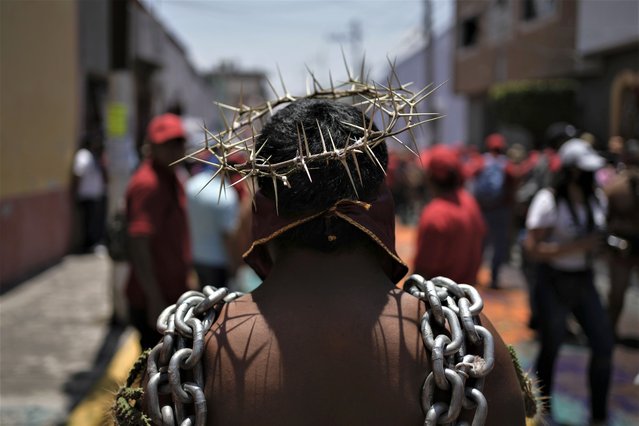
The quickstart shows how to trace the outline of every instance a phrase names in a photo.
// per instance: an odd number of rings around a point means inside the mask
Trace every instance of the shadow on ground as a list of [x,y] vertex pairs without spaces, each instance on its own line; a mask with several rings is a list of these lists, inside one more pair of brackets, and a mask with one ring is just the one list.
[[[69,396],[69,405],[66,412],[71,413],[77,405],[85,399],[91,392],[93,388],[104,375],[114,355],[119,350],[121,337],[126,330],[126,326],[112,322],[99,350],[96,355],[90,370],[77,372],[71,375],[63,387],[64,392]],[[116,390],[119,384],[113,383]]]

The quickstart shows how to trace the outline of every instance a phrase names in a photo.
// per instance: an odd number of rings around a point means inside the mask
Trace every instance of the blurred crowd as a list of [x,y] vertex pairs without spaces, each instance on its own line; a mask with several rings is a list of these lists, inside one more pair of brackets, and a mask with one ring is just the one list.
[[[527,152],[522,145],[508,143],[504,136],[496,133],[485,137],[485,152],[481,153],[475,147],[434,145],[417,158],[397,154],[390,163],[390,182],[398,204],[399,215],[404,222],[417,222],[417,240],[414,270],[427,277],[442,275],[475,285],[480,266],[485,257],[491,269],[489,288],[500,289],[500,269],[508,260],[513,247],[519,249],[522,270],[529,290],[530,316],[529,326],[537,332],[541,347],[534,367],[543,394],[550,404],[555,364],[562,343],[568,333],[584,333],[591,350],[588,374],[591,398],[591,414],[595,425],[605,420],[612,367],[612,354],[625,295],[631,283],[631,274],[639,269],[639,141],[611,137],[605,150],[597,152],[592,135],[579,132],[570,124],[558,123],[549,128],[546,144],[540,149]],[[594,264],[598,257],[608,266],[609,285],[604,304],[594,284]]]
[[[531,204],[542,189],[556,186],[566,173],[565,169],[577,167],[562,160],[562,145],[566,154],[595,159],[594,164],[581,172],[585,186],[591,186],[602,211],[602,221],[596,228],[596,254],[615,264],[610,268],[611,280],[623,282],[613,286],[615,293],[610,295],[612,323],[617,322],[623,302],[623,293],[630,281],[631,268],[618,267],[619,263],[633,267],[637,261],[639,226],[639,197],[637,175],[639,168],[639,141],[612,136],[602,150],[595,150],[595,138],[587,132],[580,132],[569,123],[556,123],[548,128],[543,146],[529,150],[519,143],[510,144],[502,134],[494,133],[485,137],[483,153],[476,145],[453,144],[449,145],[436,144],[422,151],[418,157],[407,151],[392,151],[389,159],[388,182],[395,200],[398,219],[405,224],[418,226],[420,236],[435,226],[431,224],[433,216],[442,223],[451,207],[437,208],[443,189],[451,189],[471,198],[481,216],[480,221],[460,232],[458,236],[447,235],[445,239],[452,241],[463,239],[466,245],[472,245],[473,237],[480,242],[480,248],[472,257],[481,258],[488,257],[491,269],[489,287],[498,289],[500,267],[509,261],[512,251],[520,252],[521,266],[530,286],[534,285],[534,257],[526,247],[528,232],[527,221]],[[430,237],[416,244],[417,254],[414,264],[415,270],[429,276],[441,274],[450,275],[452,266],[445,266],[445,260],[432,261],[434,243],[439,241],[438,236],[431,232]],[[476,284],[476,272],[481,262],[475,261],[477,269],[471,270],[461,281]],[[566,141],[579,141],[581,148],[568,154]],[[435,269],[431,272],[420,257],[430,258]],[[459,253],[459,248],[443,247],[442,252]],[[533,310],[530,327],[536,327]],[[474,208],[465,206],[466,213]],[[439,213],[434,215],[429,212],[434,209]],[[442,233],[443,225],[437,231]]]
[[[500,289],[500,269],[515,251],[531,292],[531,328],[537,328],[537,312],[533,295],[540,256],[531,246],[531,204],[544,188],[555,192],[559,180],[565,180],[566,168],[576,168],[562,160],[562,149],[568,141],[578,141],[584,148],[575,155],[598,159],[577,180],[590,187],[597,204],[596,212],[586,212],[601,217],[587,233],[593,233],[593,256],[604,255],[610,267],[611,288],[608,300],[611,323],[616,325],[623,306],[623,298],[638,260],[639,240],[639,197],[638,193],[639,141],[613,136],[602,150],[595,150],[595,137],[566,123],[556,123],[548,128],[542,147],[529,150],[519,143],[511,143],[499,132],[488,135],[481,150],[476,145],[436,144],[416,155],[408,151],[390,150],[387,181],[394,198],[398,220],[410,226],[417,226],[416,256],[411,263],[415,271],[426,276],[446,275],[460,282],[476,285],[478,270],[485,258],[490,265],[490,288]],[[129,243],[132,211],[137,205],[158,215],[158,235],[167,232],[166,225],[171,223],[173,204],[183,209],[182,235],[174,235],[178,247],[185,247],[184,262],[189,268],[186,287],[196,288],[207,284],[230,287],[242,291],[251,291],[261,282],[242,261],[242,255],[251,245],[251,198],[247,180],[231,175],[224,178],[217,174],[216,158],[206,152],[174,165],[185,153],[190,130],[177,114],[168,113],[158,117],[149,126],[141,153],[142,160],[130,182],[126,203],[107,221],[106,212],[107,177],[101,138],[88,136],[76,154],[73,167],[75,197],[81,232],[80,251],[107,251],[116,260],[131,261]],[[131,193],[144,166],[150,166],[151,183],[143,184],[143,191],[163,191],[162,177],[170,176],[166,207],[155,205],[146,193]],[[246,160],[239,155],[230,161],[240,163]],[[147,225],[149,235],[157,233]],[[571,204],[569,214],[576,214]]]
[[[589,376],[591,386],[593,419],[604,418],[610,377],[612,350],[625,295],[639,262],[639,142],[613,136],[603,150],[596,151],[594,137],[562,122],[549,127],[545,142],[539,149],[529,150],[497,133],[487,135],[482,148],[460,144],[431,146],[418,155],[392,150],[389,156],[387,182],[393,195],[399,220],[416,228],[414,271],[428,278],[441,275],[476,286],[478,273],[483,261],[490,265],[490,288],[497,290],[504,286],[500,271],[515,247],[520,255],[520,266],[528,284],[530,307],[530,327],[537,331],[541,347],[535,368],[545,396],[550,396],[555,361],[562,341],[577,322],[588,338],[592,354]],[[114,260],[128,262],[131,266],[126,288],[129,321],[139,330],[142,348],[153,346],[160,337],[154,327],[156,317],[185,291],[209,285],[247,292],[259,285],[260,280],[242,260],[242,254],[250,248],[252,204],[248,181],[237,176],[217,174],[216,158],[206,151],[176,164],[185,155],[187,132],[179,115],[167,113],[154,118],[148,126],[142,160],[130,180],[122,208],[107,221],[105,213],[106,177],[100,141],[88,139],[75,156],[74,167],[76,201],[83,225],[82,250],[107,250]],[[598,257],[606,258],[610,279],[609,293],[604,304],[594,286],[593,260]],[[247,160],[239,156],[230,160],[241,163]]]

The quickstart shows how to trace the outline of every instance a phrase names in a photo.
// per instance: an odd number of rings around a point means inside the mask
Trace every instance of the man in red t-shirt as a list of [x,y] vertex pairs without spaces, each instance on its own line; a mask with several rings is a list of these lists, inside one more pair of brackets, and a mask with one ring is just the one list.
[[472,196],[461,187],[462,177],[462,166],[458,157],[449,147],[437,146],[432,149],[426,167],[426,179],[433,198],[423,210],[420,217],[414,266],[415,272],[429,278],[442,275],[459,282],[474,285],[482,259],[482,247],[486,229],[479,206]]
[[156,319],[165,307],[176,302],[180,295],[188,290],[187,281],[191,260],[184,188],[169,165],[184,156],[185,146],[185,135],[180,118],[173,114],[164,114],[153,119],[147,128],[147,142],[150,154],[134,174],[128,185],[126,196],[131,272],[126,291],[130,309],[130,320],[140,333],[140,342],[143,349],[154,346],[162,336],[155,330]]

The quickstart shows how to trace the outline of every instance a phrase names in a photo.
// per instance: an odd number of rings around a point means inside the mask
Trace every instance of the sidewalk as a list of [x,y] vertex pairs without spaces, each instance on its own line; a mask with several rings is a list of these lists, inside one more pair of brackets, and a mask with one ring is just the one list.
[[118,345],[123,329],[109,327],[111,316],[111,295],[108,287],[110,260],[93,255],[69,255],[56,265],[13,289],[0,297],[0,424],[7,426],[54,425],[65,424],[69,412],[88,392],[103,372]]

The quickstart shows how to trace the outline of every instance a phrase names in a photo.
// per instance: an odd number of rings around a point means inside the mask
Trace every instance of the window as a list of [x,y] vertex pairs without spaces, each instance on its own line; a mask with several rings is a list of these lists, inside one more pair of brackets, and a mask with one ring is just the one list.
[[556,0],[524,0],[522,4],[522,13],[521,18],[525,21],[532,21],[541,18],[549,16],[555,13],[557,9],[558,1]]
[[469,47],[477,44],[478,40],[479,32],[479,19],[476,15],[475,17],[468,18],[462,21],[461,26],[460,43],[461,47]]

